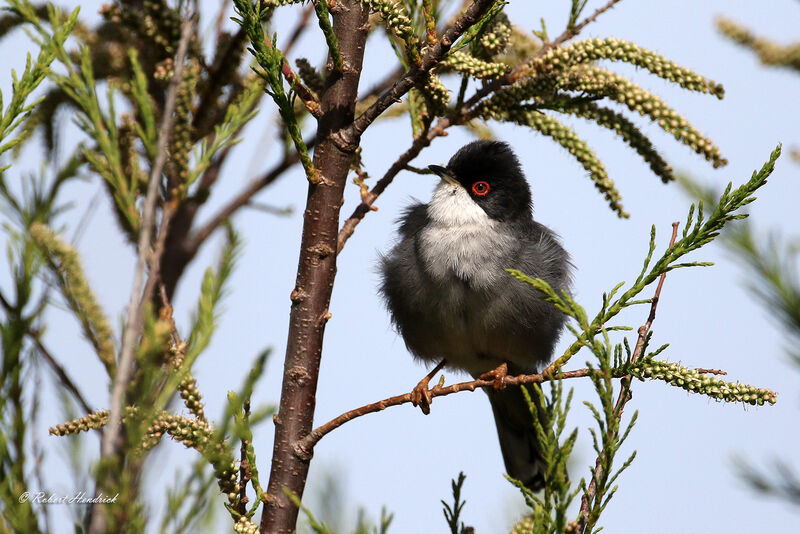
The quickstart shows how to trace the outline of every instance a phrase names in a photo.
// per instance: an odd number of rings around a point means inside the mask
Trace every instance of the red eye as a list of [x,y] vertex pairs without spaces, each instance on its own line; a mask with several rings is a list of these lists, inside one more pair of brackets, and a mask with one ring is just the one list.
[[480,196],[485,196],[490,191],[490,187],[487,181],[477,181],[472,186],[472,191],[475,195]]

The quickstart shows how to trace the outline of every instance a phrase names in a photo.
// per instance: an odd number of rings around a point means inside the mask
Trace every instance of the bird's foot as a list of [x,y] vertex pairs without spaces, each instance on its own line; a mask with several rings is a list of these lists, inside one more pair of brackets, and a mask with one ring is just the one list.
[[432,402],[432,390],[429,389],[429,382],[444,366],[447,360],[443,360],[415,386],[410,393],[411,397],[411,401],[414,406],[419,406],[422,412],[427,416],[430,412],[430,405]]
[[493,389],[496,391],[501,391],[505,389],[506,385],[506,379],[508,375],[508,368],[507,363],[504,362],[496,368],[481,375],[479,378],[485,380],[493,379]]
[[431,377],[426,376],[411,390],[411,401],[414,407],[419,406],[422,412],[427,416],[430,412],[430,405],[432,401],[431,391],[427,388]]

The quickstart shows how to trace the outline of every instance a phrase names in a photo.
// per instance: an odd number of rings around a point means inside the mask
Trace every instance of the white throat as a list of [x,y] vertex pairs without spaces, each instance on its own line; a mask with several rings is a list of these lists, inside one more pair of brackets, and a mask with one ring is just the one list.
[[473,201],[466,190],[461,186],[448,183],[443,180],[437,187],[431,201],[428,205],[427,212],[431,222],[421,233],[420,253],[427,272],[435,279],[444,281],[455,276],[477,287],[489,288],[502,273],[502,269],[495,268],[511,247],[512,240],[499,223],[488,216],[484,210]]
[[493,223],[484,210],[473,201],[465,189],[459,185],[455,185],[442,180],[436,188],[432,199],[428,206],[428,215],[434,223],[450,226],[477,225],[485,225]]

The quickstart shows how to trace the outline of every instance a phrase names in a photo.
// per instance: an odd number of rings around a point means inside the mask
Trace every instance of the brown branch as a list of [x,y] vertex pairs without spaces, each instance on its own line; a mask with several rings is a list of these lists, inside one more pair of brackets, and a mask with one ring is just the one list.
[[722,370],[713,369],[700,368],[696,369],[698,373],[704,374],[723,375],[727,375],[727,372],[726,372]]
[[[567,28],[552,44],[549,48],[553,48],[574,37],[580,33],[587,25],[593,22],[601,15],[619,3],[622,0],[609,0],[605,5],[600,7],[591,15],[587,17],[582,21],[571,28]],[[551,43],[545,43],[546,46]]]
[[[602,450],[596,461],[591,482],[581,498],[580,516],[578,522],[578,532],[583,533],[587,526],[591,504],[597,490],[597,480],[603,476],[602,457],[606,450]],[[638,330],[638,339],[633,353],[630,360],[631,364],[635,363],[643,353],[648,333],[656,316],[656,311],[667,272],[663,272],[660,276],[651,304],[650,310],[647,320]],[[618,421],[621,419],[624,407],[631,397],[631,375],[627,375],[622,378],[620,392],[614,408],[614,413]],[[679,223],[675,221],[672,225],[673,231],[669,245],[669,249],[674,245],[677,235]],[[718,374],[713,370],[702,370],[711,373]]]
[[[365,415],[382,411],[387,408],[413,402],[411,392],[400,395],[394,396],[350,410],[316,428],[308,435],[296,443],[295,447],[305,455],[312,455],[314,447],[327,434],[352,420]],[[537,384],[560,379],[567,379],[587,377],[601,371],[584,368],[553,375],[546,375],[541,373],[513,376],[507,376],[502,380],[505,387],[516,387],[526,384]],[[487,379],[478,379],[445,386],[437,385],[427,391],[431,398],[449,395],[463,391],[473,391],[478,388],[495,387],[495,378]],[[725,374],[722,370],[702,369],[696,369],[699,373],[708,374]],[[626,378],[630,379],[630,375],[615,375],[614,378]]]
[[338,0],[331,8],[334,33],[337,37],[344,66],[342,72],[329,72],[321,98],[322,113],[318,125],[318,143],[314,153],[314,165],[323,179],[316,184],[309,184],[306,204],[295,288],[291,295],[292,303],[279,410],[274,418],[275,433],[270,475],[260,527],[261,533],[288,534],[295,531],[299,509],[288,499],[287,490],[302,498],[311,459],[299,453],[292,445],[312,431],[315,400],[325,326],[330,317],[328,310],[336,272],[336,254],[339,212],[354,150],[344,150],[333,141],[332,134],[348,127],[353,122],[368,28],[368,11],[359,0]]
[[[316,428],[309,434],[295,444],[295,448],[303,452],[302,454],[310,456],[313,452],[314,446],[327,434],[349,421],[361,416],[385,410],[389,407],[412,403],[412,392],[391,397],[353,409]],[[437,385],[427,391],[432,398],[449,395],[463,391],[475,391],[475,389],[495,386],[495,378],[488,379],[477,379],[445,386]],[[502,380],[505,386],[519,386],[523,384],[540,383],[557,379],[557,376],[546,376],[538,373],[529,375],[507,376]],[[567,379],[590,376],[592,370],[586,368],[562,373],[561,378]]]
[[422,61],[421,65],[410,70],[394,83],[392,87],[381,95],[376,102],[372,105],[351,124],[334,135],[338,147],[352,151],[358,146],[358,141],[365,130],[389,107],[398,101],[413,87],[424,80],[435,66],[442,60],[453,44],[464,32],[478,21],[497,0],[477,0],[449,27],[444,31],[439,42],[428,50]]

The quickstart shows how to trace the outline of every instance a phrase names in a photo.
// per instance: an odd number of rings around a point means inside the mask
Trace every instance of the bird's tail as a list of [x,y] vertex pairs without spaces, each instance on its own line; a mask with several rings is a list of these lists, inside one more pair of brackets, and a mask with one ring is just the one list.
[[[520,481],[532,491],[538,491],[544,488],[546,466],[544,462],[532,415],[520,387],[509,387],[501,391],[486,389],[494,415],[501,450],[508,475]],[[539,413],[539,420],[546,424],[547,414]],[[521,387],[538,388],[538,384]],[[533,391],[530,396],[535,399]]]

